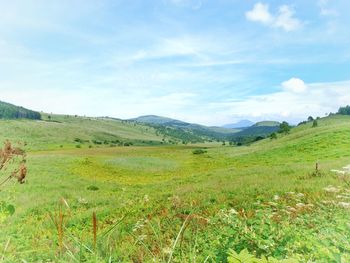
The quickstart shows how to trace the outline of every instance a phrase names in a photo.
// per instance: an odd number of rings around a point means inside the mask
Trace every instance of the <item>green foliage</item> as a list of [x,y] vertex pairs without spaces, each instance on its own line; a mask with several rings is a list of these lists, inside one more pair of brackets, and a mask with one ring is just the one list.
[[337,113],[337,114],[342,115],[350,115],[350,106],[348,105],[344,107],[340,107]]
[[250,252],[246,249],[245,249],[238,253],[233,250],[229,250],[229,255],[227,259],[228,263],[297,263],[300,261],[293,259],[289,259],[279,260],[275,258],[272,257],[266,258],[265,257],[260,259],[249,253]]
[[279,132],[280,133],[289,134],[291,130],[292,127],[290,126],[288,122],[284,121],[280,124],[279,129],[278,133]]
[[33,119],[37,120],[41,119],[41,113],[30,110],[24,108],[0,101],[0,119]]
[[314,128],[318,126],[318,121],[317,120],[313,120],[313,124],[312,127]]
[[269,136],[271,140],[276,139],[277,139],[277,134],[275,132],[273,133]]

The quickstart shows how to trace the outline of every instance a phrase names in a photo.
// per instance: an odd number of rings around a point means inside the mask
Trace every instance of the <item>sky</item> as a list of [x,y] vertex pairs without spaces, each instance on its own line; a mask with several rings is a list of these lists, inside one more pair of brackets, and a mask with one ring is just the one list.
[[310,116],[322,116],[350,103],[350,0],[266,0],[262,1],[244,0],[95,0],[36,0],[10,1],[0,0],[0,100],[40,111],[64,114],[126,118],[152,114],[208,125],[221,125],[247,119],[254,121],[269,120],[287,121],[296,123]]

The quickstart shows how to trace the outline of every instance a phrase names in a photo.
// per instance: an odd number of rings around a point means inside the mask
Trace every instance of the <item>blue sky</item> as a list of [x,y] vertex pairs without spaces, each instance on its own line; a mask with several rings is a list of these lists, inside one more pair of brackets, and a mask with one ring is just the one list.
[[286,1],[216,0],[170,0],[88,1],[69,0],[0,1],[0,100],[47,112],[127,118],[149,114],[161,115],[209,125],[220,125],[243,119],[257,121],[266,119],[285,120],[295,123],[310,116],[323,116],[343,105],[350,104],[350,0],[294,0]]

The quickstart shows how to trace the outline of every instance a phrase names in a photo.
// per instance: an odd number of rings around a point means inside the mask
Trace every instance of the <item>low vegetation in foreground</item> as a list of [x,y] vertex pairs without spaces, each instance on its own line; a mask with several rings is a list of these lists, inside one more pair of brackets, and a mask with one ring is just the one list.
[[[60,149],[53,141],[46,149],[33,138],[27,138],[32,149],[27,152],[27,184],[19,185],[12,181],[0,190],[0,201],[16,208],[10,214],[2,205],[0,215],[0,259],[4,262],[329,262],[350,262],[350,191],[348,170],[341,168],[350,164],[350,118],[346,116],[332,116],[318,120],[317,128],[311,121],[294,128],[286,134],[282,133],[276,134],[275,138],[262,140],[249,146],[235,147],[220,144],[194,145],[173,145],[114,147],[90,147],[75,148],[69,136],[64,147]],[[148,132],[141,126],[138,131]]]

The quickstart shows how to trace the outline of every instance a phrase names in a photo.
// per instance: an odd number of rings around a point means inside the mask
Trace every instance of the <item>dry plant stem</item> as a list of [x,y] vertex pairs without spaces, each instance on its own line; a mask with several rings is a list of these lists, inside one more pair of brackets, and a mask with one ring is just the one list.
[[63,249],[63,238],[64,232],[63,227],[64,217],[62,209],[62,205],[60,205],[59,211],[58,223],[57,225],[58,237],[59,249],[61,253]]
[[97,219],[96,214],[94,211],[93,213],[92,219],[93,223],[93,233],[94,249],[96,252],[97,236]]
[[171,253],[170,252],[169,258],[167,262],[170,263],[172,261],[172,257],[175,250],[177,244],[179,240],[181,235],[185,228],[188,220],[190,217],[190,215],[188,215],[185,220],[176,238],[172,248]]

